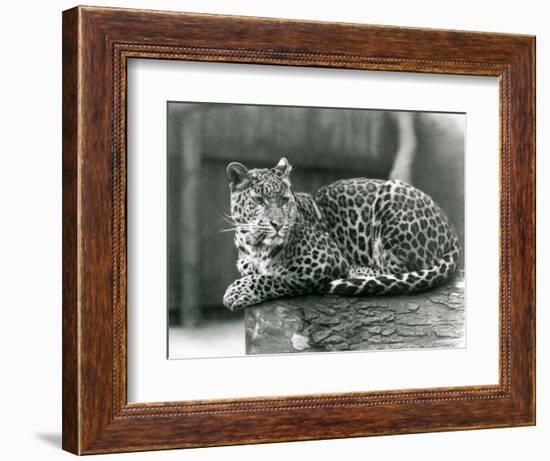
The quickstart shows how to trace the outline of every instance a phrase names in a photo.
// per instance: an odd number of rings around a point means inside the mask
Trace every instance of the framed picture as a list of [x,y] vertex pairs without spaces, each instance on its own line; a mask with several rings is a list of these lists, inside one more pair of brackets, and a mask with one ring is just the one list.
[[527,36],[86,7],[77,7],[63,13],[63,448],[83,454],[531,425],[535,422],[535,38]]

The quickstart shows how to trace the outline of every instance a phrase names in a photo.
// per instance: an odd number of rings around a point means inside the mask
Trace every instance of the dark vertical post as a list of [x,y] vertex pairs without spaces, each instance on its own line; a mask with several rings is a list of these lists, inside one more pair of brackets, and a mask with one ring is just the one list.
[[181,154],[183,158],[181,177],[180,199],[178,201],[181,205],[180,221],[178,226],[181,231],[181,253],[179,257],[182,262],[182,295],[180,299],[180,317],[184,326],[193,326],[200,320],[201,314],[201,278],[200,255],[201,251],[199,203],[201,166],[201,156],[200,141],[198,133],[200,126],[200,114],[187,113],[183,119],[181,145]]

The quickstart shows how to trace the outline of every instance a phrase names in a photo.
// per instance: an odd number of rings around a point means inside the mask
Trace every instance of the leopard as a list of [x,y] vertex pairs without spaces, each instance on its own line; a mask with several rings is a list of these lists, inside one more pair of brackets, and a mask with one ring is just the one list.
[[227,288],[223,297],[223,305],[234,312],[275,298],[310,295],[360,296],[399,295],[424,292],[447,282],[456,274],[460,260],[460,247],[454,227],[442,209],[428,194],[403,181],[362,178],[341,179],[319,189],[313,194],[293,191],[290,176],[292,167],[284,156],[274,167],[249,169],[240,162],[231,162],[226,168],[230,192],[230,212],[228,216],[237,252],[236,266],[240,276]]

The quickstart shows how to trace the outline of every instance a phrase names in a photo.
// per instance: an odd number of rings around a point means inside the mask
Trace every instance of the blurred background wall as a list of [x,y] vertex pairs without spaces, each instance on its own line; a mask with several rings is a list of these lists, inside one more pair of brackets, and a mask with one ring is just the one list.
[[462,247],[464,242],[464,114],[415,113],[372,110],[313,108],[177,102],[168,102],[168,301],[171,325],[198,327],[225,320],[239,320],[243,314],[233,314],[222,306],[222,297],[227,286],[239,276],[235,268],[236,255],[232,232],[219,232],[228,226],[223,220],[223,213],[229,213],[229,192],[225,169],[230,161],[240,161],[250,168],[273,167],[283,154],[294,167],[291,177],[294,190],[312,193],[321,186],[342,178],[363,176],[374,178],[400,177],[430,194],[448,215],[456,228]]

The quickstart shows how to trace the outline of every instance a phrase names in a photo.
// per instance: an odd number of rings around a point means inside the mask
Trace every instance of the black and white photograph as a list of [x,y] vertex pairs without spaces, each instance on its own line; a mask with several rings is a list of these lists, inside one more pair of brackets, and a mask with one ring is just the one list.
[[177,359],[270,354],[465,348],[466,332],[464,233],[466,114],[433,112],[168,101],[167,106],[167,252],[168,358]]

